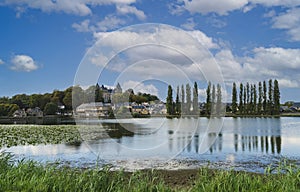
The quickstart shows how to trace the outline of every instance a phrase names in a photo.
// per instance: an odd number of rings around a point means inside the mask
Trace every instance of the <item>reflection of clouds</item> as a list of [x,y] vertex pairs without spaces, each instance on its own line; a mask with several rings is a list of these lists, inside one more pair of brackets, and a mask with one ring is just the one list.
[[56,145],[39,145],[35,146],[31,145],[21,146],[17,146],[6,149],[5,151],[10,152],[17,155],[21,155],[25,154],[27,156],[41,156],[39,155],[54,156],[60,154],[66,154],[83,153],[90,152],[90,150],[87,146],[82,144],[80,147],[70,146],[68,146],[64,144],[58,144]]

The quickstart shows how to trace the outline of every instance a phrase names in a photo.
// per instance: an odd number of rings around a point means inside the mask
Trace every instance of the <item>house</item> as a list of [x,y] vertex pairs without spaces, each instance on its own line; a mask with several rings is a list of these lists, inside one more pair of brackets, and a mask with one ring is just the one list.
[[86,103],[82,104],[76,108],[76,114],[81,117],[108,117],[109,113],[109,112],[111,109],[111,105],[109,104],[104,104],[101,102],[94,102],[90,103]]
[[133,105],[132,107],[131,105],[131,109],[130,107],[132,113],[134,114],[135,113],[143,115],[149,115],[150,113],[148,109],[143,105]]
[[43,117],[43,111],[38,107],[34,107],[36,108],[29,108],[26,110],[27,116],[30,116]]
[[16,110],[13,114],[13,117],[17,118],[26,117],[27,115],[24,109],[20,109]]
[[290,107],[296,109],[298,111],[300,111],[300,102],[294,102],[292,106]]

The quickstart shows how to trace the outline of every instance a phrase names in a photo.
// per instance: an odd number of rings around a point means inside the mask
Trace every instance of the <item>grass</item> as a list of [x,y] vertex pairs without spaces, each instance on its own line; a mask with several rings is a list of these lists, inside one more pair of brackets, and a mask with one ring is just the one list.
[[274,169],[270,167],[266,169],[266,174],[258,174],[242,172],[219,170],[211,170],[206,167],[200,168],[195,176],[186,182],[185,185],[174,185],[170,180],[182,180],[179,170],[176,175],[173,171],[170,179],[170,175],[166,177],[165,171],[139,171],[132,173],[121,171],[112,171],[108,168],[80,169],[74,168],[60,167],[52,165],[48,165],[44,166],[32,161],[22,161],[14,164],[12,157],[9,154],[3,153],[0,156],[0,191],[127,191],[218,191],[295,191],[300,191],[300,169],[287,163],[281,164]]
[[4,147],[8,147],[20,145],[26,145],[49,144],[57,144],[62,143],[77,144],[82,142],[79,131],[75,125],[0,125],[0,148]]

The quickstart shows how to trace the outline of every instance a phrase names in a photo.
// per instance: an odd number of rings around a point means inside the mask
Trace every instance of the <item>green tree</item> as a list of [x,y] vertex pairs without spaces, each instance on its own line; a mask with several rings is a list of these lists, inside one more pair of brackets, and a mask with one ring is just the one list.
[[250,87],[249,82],[247,82],[246,87],[246,99],[247,97],[246,102],[247,102],[246,107],[246,114],[249,114],[250,108],[250,98],[251,100],[250,95]]
[[180,115],[181,113],[181,105],[179,97],[179,91],[180,93],[179,86],[177,86],[176,96],[176,100],[175,103],[176,101],[175,108],[176,114]]
[[259,82],[258,87],[258,100],[257,109],[257,113],[260,115],[262,111],[262,101],[263,97],[262,84],[263,83]]
[[198,87],[197,82],[194,82],[193,95],[193,114],[198,116],[199,115],[198,100]]
[[273,111],[273,103],[274,105],[273,96],[273,83],[271,79],[270,79],[268,83],[269,87],[268,85],[268,101],[267,106],[268,114],[271,115],[272,115]]
[[24,109],[24,108],[28,108],[29,106],[30,101],[29,100],[29,96],[25,94],[17,94],[19,95],[14,95],[11,99],[11,104],[15,104],[19,106],[19,108]]
[[217,88],[216,101],[216,113],[217,115],[221,115],[223,109],[222,104],[222,95],[221,88],[220,84],[217,84]]
[[[96,102],[104,102],[103,93],[100,89],[100,87],[98,83],[97,83],[95,87],[94,93],[95,99],[94,97],[95,101]],[[117,94],[118,93],[122,93],[122,90],[119,86]],[[118,85],[120,86],[119,83]]]
[[209,81],[206,91],[206,114],[209,115],[211,111],[211,84]]
[[186,84],[186,114],[187,114],[189,115],[191,110],[191,106],[192,102],[191,97],[191,88],[189,84]]
[[267,90],[266,81],[264,81],[263,84],[263,114],[267,114]]
[[51,103],[47,103],[44,110],[45,115],[55,115],[58,110],[58,107],[56,103],[50,102]]
[[173,105],[173,91],[171,85],[169,85],[168,88],[168,92],[167,96],[166,103],[167,114],[172,115],[174,114]]
[[181,113],[184,114],[185,112],[185,91],[184,86],[182,83],[181,90]]
[[244,84],[240,83],[240,88],[239,92],[240,90],[239,95],[239,113],[242,114],[243,114],[244,109],[243,102],[243,85]]
[[243,94],[243,114],[246,114],[247,108],[247,94],[246,91],[247,93],[246,88],[244,85]]
[[237,112],[237,93],[236,84],[234,81],[232,91],[232,112],[235,113]]
[[279,84],[277,80],[275,78],[274,83],[274,114],[277,115],[280,113],[280,93]]
[[257,114],[257,93],[256,86],[254,83],[253,88],[253,110],[252,110],[254,114]]
[[11,116],[15,111],[19,109],[19,106],[17,104],[1,103],[0,106],[0,116]]
[[212,86],[211,101],[211,114],[215,114],[216,112],[216,91],[214,83]]

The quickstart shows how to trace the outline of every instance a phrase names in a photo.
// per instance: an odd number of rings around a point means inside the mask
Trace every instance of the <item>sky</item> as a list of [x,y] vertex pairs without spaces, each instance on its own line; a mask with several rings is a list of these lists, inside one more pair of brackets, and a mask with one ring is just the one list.
[[300,0],[229,0],[225,1],[211,0],[105,0],[0,0],[0,96],[11,96],[22,93],[29,94],[51,92],[55,89],[63,90],[74,84],[79,84],[83,86],[97,82],[104,85],[113,86],[119,81],[123,89],[133,88],[136,92],[140,91],[155,94],[165,101],[167,84],[171,84],[175,87],[181,83],[187,83],[197,81],[199,85],[200,100],[204,100],[206,81],[211,78],[222,79],[229,101],[232,82],[247,82],[254,83],[270,79],[278,79],[281,90],[281,103],[289,100],[300,101]]

